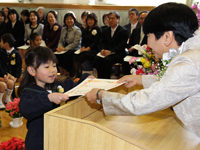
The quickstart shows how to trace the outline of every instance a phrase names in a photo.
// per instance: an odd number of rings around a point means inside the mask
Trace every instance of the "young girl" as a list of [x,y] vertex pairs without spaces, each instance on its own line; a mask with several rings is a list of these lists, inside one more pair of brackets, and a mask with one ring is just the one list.
[[[72,80],[68,79],[62,82],[55,81],[57,73],[56,63],[57,61],[55,56],[51,50],[45,47],[32,47],[27,52],[25,56],[26,68],[23,75],[18,91],[18,95],[21,99],[19,105],[20,110],[22,114],[27,120],[27,128],[28,130],[25,141],[25,145],[27,150],[43,150],[43,114],[59,106],[60,103],[69,99],[68,95],[63,94],[59,93],[52,93],[57,91],[57,86],[62,86],[65,92],[66,91],[72,88],[76,85]],[[85,73],[77,84],[78,84],[89,75],[86,74]]]
[[42,42],[42,38],[40,34],[36,33],[32,33],[30,36],[30,45],[31,47],[35,47],[40,46]]

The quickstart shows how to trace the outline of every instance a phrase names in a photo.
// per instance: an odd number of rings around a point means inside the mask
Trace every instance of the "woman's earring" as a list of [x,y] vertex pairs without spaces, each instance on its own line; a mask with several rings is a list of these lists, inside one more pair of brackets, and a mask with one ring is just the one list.
[[166,45],[167,43],[165,40],[164,44]]

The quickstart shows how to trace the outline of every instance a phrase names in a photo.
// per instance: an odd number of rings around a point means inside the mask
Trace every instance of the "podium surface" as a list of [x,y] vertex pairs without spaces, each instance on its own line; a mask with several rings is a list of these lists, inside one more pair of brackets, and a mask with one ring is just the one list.
[[[53,150],[57,149],[62,150],[142,150],[146,150],[150,149],[155,150],[196,150],[200,149],[200,139],[193,133],[184,127],[184,126],[181,122],[176,116],[171,108],[156,112],[151,114],[139,116],[106,116],[103,111],[102,106],[97,104],[90,104],[86,101],[84,97],[80,97],[75,100],[71,101],[64,105],[58,108],[48,112],[44,116],[44,150]],[[113,91],[126,94],[131,90],[121,86],[110,91]]]

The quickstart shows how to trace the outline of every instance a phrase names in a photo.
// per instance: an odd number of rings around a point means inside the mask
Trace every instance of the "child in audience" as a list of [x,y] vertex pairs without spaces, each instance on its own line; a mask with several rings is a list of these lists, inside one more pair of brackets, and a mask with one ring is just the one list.
[[86,78],[89,74],[84,74],[80,79],[78,83],[74,83],[72,80],[68,79],[63,82],[59,82],[55,80],[57,75],[57,69],[56,64],[57,60],[56,57],[51,50],[45,47],[38,46],[40,47],[31,47],[27,52],[25,56],[26,68],[23,75],[18,91],[18,95],[21,99],[19,105],[20,110],[22,114],[27,120],[27,128],[28,130],[25,141],[26,149],[29,150],[43,150],[43,123],[44,125],[43,119],[44,113],[45,113],[59,106],[60,103],[69,99],[68,95],[60,93],[56,93],[60,85],[64,92],[69,90]]
[[40,34],[36,33],[32,33],[30,36],[30,45],[31,47],[35,47],[40,46],[42,42],[42,38]]
[[[21,57],[18,51],[14,48],[15,42],[15,40],[12,34],[8,33],[5,33],[1,38],[1,47],[2,49],[0,51],[1,69],[4,70],[1,72],[3,72],[0,77],[4,77],[5,74],[9,80],[8,81],[4,79],[4,82],[6,82],[8,88],[7,89],[7,97],[5,101],[6,104],[8,102],[13,91],[14,84],[16,81],[16,80],[20,78],[21,74],[22,66],[22,62]],[[10,83],[11,81],[12,79],[13,83]],[[15,94],[11,96],[15,97]],[[1,93],[4,91],[2,90],[0,93]],[[9,86],[8,84],[9,83]]]

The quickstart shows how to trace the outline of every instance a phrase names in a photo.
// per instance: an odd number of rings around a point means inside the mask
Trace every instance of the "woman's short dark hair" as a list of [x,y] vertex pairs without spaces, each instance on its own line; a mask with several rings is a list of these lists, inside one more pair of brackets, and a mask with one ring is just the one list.
[[46,20],[48,20],[48,14],[51,13],[53,14],[57,21],[57,15],[55,11],[49,11],[46,16]]
[[10,21],[9,15],[12,14],[16,14],[16,20],[19,20],[19,15],[15,9],[10,9],[8,13],[8,18]]
[[118,12],[116,11],[113,11],[109,12],[108,16],[111,16],[109,15],[114,14],[118,20],[119,18],[120,20],[120,16]]
[[103,13],[102,20],[105,25],[104,19],[109,16],[108,14],[110,13],[106,12],[104,15]]
[[85,11],[81,14],[81,18],[85,17],[83,16],[87,16],[91,13],[89,11]]
[[26,9],[21,11],[21,15],[23,15],[29,17],[29,11]]
[[178,45],[180,45],[189,38],[193,36],[193,34],[198,28],[198,21],[196,15],[192,10],[191,8],[183,4],[182,4],[170,2],[161,5],[157,7],[151,11],[150,12],[145,19],[143,27],[143,30],[145,34],[151,33],[155,34],[155,36],[157,40],[167,31],[173,31],[173,33]]
[[5,16],[6,17],[4,12],[2,11],[0,11],[0,15],[4,17],[4,21],[5,20]]
[[76,19],[73,13],[66,13],[64,17],[64,21],[63,19],[64,25],[66,25],[67,26],[65,22],[66,18],[70,16],[73,18],[73,19],[75,23]]
[[[88,15],[86,20],[86,24],[88,19],[89,18],[94,20],[94,26],[97,26],[98,22],[98,19],[96,14],[94,13],[92,13]],[[90,27],[88,26],[87,24],[88,28]]]
[[[30,11],[30,16],[32,12],[33,14],[34,12],[34,14],[37,18],[37,24],[41,23],[40,22],[40,19],[39,14],[35,11]],[[31,24],[32,24],[31,20],[30,23]]]

